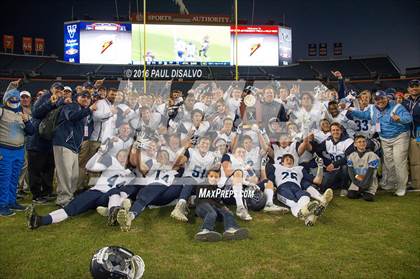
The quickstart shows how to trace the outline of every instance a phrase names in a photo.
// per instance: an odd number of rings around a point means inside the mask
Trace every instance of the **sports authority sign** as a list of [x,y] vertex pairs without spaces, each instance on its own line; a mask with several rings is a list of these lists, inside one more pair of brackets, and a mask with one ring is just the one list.
[[[165,13],[148,13],[146,21],[149,23],[190,23],[203,24],[207,25],[210,24],[224,25],[228,25],[232,23],[231,17],[223,15],[207,15],[205,14],[185,15]],[[132,13],[130,20],[133,22],[143,22],[143,15],[141,14]]]

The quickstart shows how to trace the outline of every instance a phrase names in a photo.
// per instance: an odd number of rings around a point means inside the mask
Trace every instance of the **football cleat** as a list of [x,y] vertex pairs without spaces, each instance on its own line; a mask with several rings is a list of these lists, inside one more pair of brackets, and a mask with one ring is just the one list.
[[231,229],[227,229],[223,234],[223,238],[226,240],[240,240],[248,238],[248,230],[244,228],[229,228]]
[[99,206],[96,209],[97,213],[102,216],[104,217],[108,217],[109,215],[109,211],[107,207]]
[[269,204],[267,203],[264,208],[263,211],[266,212],[278,212],[284,214],[288,213],[289,211],[289,209],[285,207],[274,205],[276,204]]
[[207,229],[203,229],[195,235],[195,240],[199,241],[210,242],[214,242],[222,240],[222,235],[219,233],[215,231],[211,231]]
[[299,210],[298,214],[297,214],[299,219],[304,220],[309,216],[309,215],[314,214],[315,211],[319,205],[320,204],[316,201],[310,201],[309,203],[304,206],[304,207]]
[[41,217],[37,214],[33,205],[31,204],[26,208],[25,212],[27,223],[27,227],[30,229],[35,229],[39,227],[41,225],[40,222]]
[[117,216],[121,207],[117,206],[110,208],[109,211],[107,224],[110,226],[116,226],[117,224]]
[[119,209],[117,215],[117,221],[120,226],[121,231],[126,232],[127,232],[130,230],[132,221],[134,219],[134,215],[130,212],[125,209]]
[[122,207],[123,208],[127,210],[129,210],[131,207],[131,200],[127,198],[128,199],[124,199],[121,205]]
[[324,211],[328,205],[329,203],[333,198],[333,192],[330,188],[326,190],[322,197],[323,197],[322,200],[319,205],[316,209],[314,213],[317,217],[321,216]]
[[318,217],[314,214],[310,214],[310,215],[306,217],[304,221],[306,226],[314,226],[316,222]]
[[252,219],[251,215],[249,214],[247,209],[244,207],[237,207],[236,211],[236,215],[241,219],[245,221],[251,221]]
[[188,222],[188,218],[187,217],[188,213],[187,204],[185,201],[178,201],[170,216],[175,219],[184,222]]
[[398,188],[394,193],[395,196],[401,197],[406,195],[406,189],[402,188]]

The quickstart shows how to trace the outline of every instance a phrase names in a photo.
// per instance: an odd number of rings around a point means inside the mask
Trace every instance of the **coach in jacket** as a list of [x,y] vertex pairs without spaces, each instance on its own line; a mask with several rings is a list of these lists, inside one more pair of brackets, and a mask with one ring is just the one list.
[[84,133],[84,118],[92,113],[96,109],[96,105],[94,104],[89,107],[90,103],[90,94],[85,91],[76,95],[76,101],[64,105],[58,118],[58,126],[53,139],[53,148],[55,164],[57,172],[57,178],[58,182],[57,191],[57,205],[64,207],[66,205],[70,202],[77,187],[77,182],[79,173],[78,156]]
[[391,178],[395,177],[396,188],[395,195],[400,196],[405,196],[408,179],[408,151],[410,136],[410,124],[412,121],[412,116],[403,106],[392,101],[389,101],[385,92],[383,91],[377,91],[374,96],[375,100],[375,106],[372,106],[370,110],[364,111],[360,111],[349,108],[352,115],[361,119],[371,120],[375,125],[375,129],[379,134],[381,141],[382,148],[384,156],[384,162],[386,167],[390,172],[389,177]]

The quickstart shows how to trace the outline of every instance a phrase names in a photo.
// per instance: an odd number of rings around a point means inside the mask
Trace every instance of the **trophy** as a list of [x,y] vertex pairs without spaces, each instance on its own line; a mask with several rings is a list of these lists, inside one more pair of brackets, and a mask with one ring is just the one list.
[[251,129],[252,125],[256,124],[260,121],[260,117],[257,113],[257,107],[260,105],[257,101],[256,93],[257,89],[253,86],[247,86],[245,89],[245,93],[247,94],[243,99],[244,106],[243,109],[242,117],[243,125],[242,124],[243,129]]

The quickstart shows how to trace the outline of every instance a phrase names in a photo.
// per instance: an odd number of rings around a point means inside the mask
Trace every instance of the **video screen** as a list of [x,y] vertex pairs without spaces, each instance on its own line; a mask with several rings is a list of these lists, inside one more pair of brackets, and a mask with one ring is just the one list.
[[[238,42],[238,65],[243,66],[278,66],[279,60],[278,32],[279,32],[278,26],[238,26],[238,34],[237,38]],[[232,57],[231,64],[235,65],[235,55],[236,51],[235,42],[235,27],[231,27],[231,33]]]
[[292,61],[292,33],[291,29],[282,27],[279,27],[279,65],[288,65],[293,62]]
[[[230,54],[231,45],[230,38],[230,26],[212,26],[190,25],[170,25],[148,24],[146,27],[146,44],[147,48],[145,62],[154,65],[167,65],[176,64],[221,66],[230,64],[231,59]],[[132,24],[132,60],[133,64],[143,64],[144,34],[144,29],[142,24]]]
[[114,64],[131,64],[131,24],[109,23],[85,22],[80,22],[80,63]]

